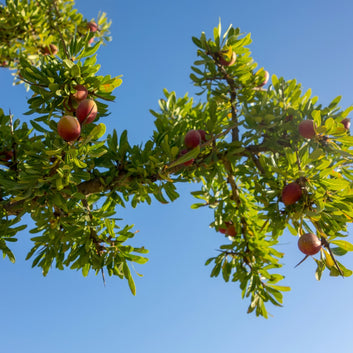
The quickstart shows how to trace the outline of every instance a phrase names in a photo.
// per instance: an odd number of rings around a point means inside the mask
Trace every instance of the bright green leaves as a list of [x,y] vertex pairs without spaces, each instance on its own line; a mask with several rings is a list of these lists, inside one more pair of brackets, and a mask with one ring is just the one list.
[[250,34],[242,37],[239,29],[230,26],[224,34],[221,33],[221,23],[213,30],[214,39],[206,39],[205,33],[202,33],[200,38],[192,37],[193,41],[199,48],[197,53],[201,60],[196,60],[192,68],[193,72],[190,76],[195,85],[201,88],[200,94],[207,92],[221,99],[228,95],[227,84],[217,84],[223,80],[226,83],[233,82],[231,86],[239,88],[238,97],[241,101],[244,93],[247,92],[247,98],[255,92],[252,89],[255,85],[256,78],[253,72],[256,66],[251,57],[249,49],[247,47],[251,42]]
[[14,226],[21,221],[21,217],[17,216],[18,217],[4,218],[0,219],[0,227],[1,231],[0,240],[0,249],[5,259],[6,255],[13,264],[15,261],[15,256],[7,245],[7,242],[16,242],[18,239],[14,236],[19,232],[23,230],[28,226],[24,225],[20,225]]
[[[229,133],[225,124],[234,124],[231,135],[225,133],[226,139],[222,141],[215,139],[212,167],[201,172],[202,190],[193,192],[195,196],[202,201],[195,204],[192,208],[208,206],[214,210],[214,221],[210,224],[220,233],[226,232],[227,225],[232,224],[236,231],[235,237],[228,237],[232,244],[220,246],[221,255],[208,260],[207,264],[214,262],[211,277],[222,276],[225,281],[239,282],[244,296],[251,298],[249,311],[267,317],[265,303],[270,302],[276,306],[282,303],[282,292],[289,288],[276,285],[273,278],[282,279],[280,275],[266,272],[281,267],[277,259],[283,256],[273,248],[286,228],[294,235],[304,231],[324,232],[333,244],[342,246],[336,247],[331,252],[342,255],[352,247],[342,239],[347,231],[347,223],[353,221],[352,170],[351,164],[353,140],[343,120],[353,108],[342,110],[338,107],[341,97],[337,97],[326,107],[317,104],[319,98],[313,97],[310,89],[304,92],[295,79],[287,81],[274,75],[268,90],[260,86],[261,76],[265,74],[265,69],[261,69],[254,75],[255,66],[246,46],[251,42],[250,35],[241,36],[238,29],[229,29],[222,38],[220,25],[213,30],[213,39],[207,39],[205,32],[198,38],[194,37],[193,41],[198,48],[199,59],[193,65],[191,79],[207,95],[209,132],[219,136],[219,131],[213,131],[218,127]],[[301,183],[302,195],[294,205],[285,206],[280,198],[284,185],[297,181]],[[316,135],[310,139],[305,139],[299,134],[298,124],[305,119],[314,121]],[[234,65],[227,66],[221,58],[221,54],[229,56],[230,48],[238,55]],[[317,277],[321,277],[326,263],[318,259]],[[330,275],[340,274],[335,266],[329,265]],[[344,276],[352,275],[350,271],[339,264]]]
[[216,277],[221,274],[225,281],[239,282],[240,287],[242,291],[242,297],[250,297],[251,301],[248,309],[248,313],[255,311],[257,316],[263,316],[267,319],[268,315],[265,305],[266,302],[270,302],[276,306],[282,306],[283,300],[283,292],[291,290],[286,286],[280,286],[275,283],[283,279],[283,276],[276,274],[271,274],[269,270],[279,267],[277,258],[269,256],[269,252],[265,251],[265,247],[260,251],[261,247],[255,250],[256,258],[252,253],[248,247],[246,240],[241,239],[240,235],[235,237],[233,244],[221,246],[221,254],[215,258],[211,258],[206,261],[206,266],[214,262],[214,266],[211,272],[211,277]]
[[121,85],[122,81],[119,77],[114,77],[116,78],[110,78],[102,82],[99,88],[99,91],[105,93],[109,93],[113,91],[113,90]]
[[149,252],[143,248],[137,248],[124,243],[134,237],[136,233],[131,231],[132,226],[126,226],[122,229],[118,224],[118,219],[109,217],[114,213],[115,205],[110,202],[110,206],[95,210],[91,210],[89,199],[81,200],[73,198],[69,201],[69,208],[61,208],[61,203],[56,200],[54,207],[54,212],[49,209],[39,209],[32,213],[32,217],[36,222],[36,228],[32,229],[30,233],[41,233],[41,235],[33,238],[34,246],[27,256],[27,260],[33,257],[33,266],[41,267],[45,276],[53,264],[59,269],[66,267],[82,271],[83,276],[87,276],[90,269],[98,274],[106,268],[108,275],[116,275],[122,278],[126,278],[132,291],[135,292],[133,279],[128,267],[128,262],[140,264],[144,264],[148,259],[140,255]]

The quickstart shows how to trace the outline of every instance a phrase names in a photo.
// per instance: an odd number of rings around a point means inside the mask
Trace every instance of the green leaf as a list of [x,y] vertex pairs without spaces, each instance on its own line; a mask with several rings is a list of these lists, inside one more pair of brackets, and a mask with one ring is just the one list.
[[274,285],[269,283],[265,284],[270,287],[279,291],[281,291],[286,292],[291,290],[292,289],[288,286],[282,286]]
[[30,121],[32,126],[38,131],[44,133],[49,133],[49,131],[44,128],[33,120]]
[[345,251],[353,251],[353,244],[349,243],[348,241],[342,240],[332,240],[331,239],[330,244],[334,244]]
[[160,187],[156,189],[153,193],[153,194],[157,200],[158,201],[162,203],[163,204],[168,204],[168,201],[167,201],[162,193],[162,191]]
[[200,152],[200,146],[197,146],[197,147],[191,150],[177,159],[177,160],[171,163],[168,167],[171,168],[182,164],[196,158]]
[[87,164],[77,158],[73,158],[73,161],[74,163],[77,167],[83,169],[81,168],[86,168],[87,166]]
[[106,128],[105,124],[101,123],[99,123],[99,124],[95,126],[83,142],[83,144],[86,144],[92,140],[96,140],[103,136],[105,134]]
[[88,274],[91,266],[89,263],[86,263],[82,268],[82,273],[84,277],[87,277]]
[[115,88],[119,87],[122,83],[122,79],[118,78],[121,76],[117,77],[115,77],[99,86],[99,91],[103,93],[111,93]]
[[127,278],[130,290],[133,295],[136,295],[136,289],[135,284],[131,275],[130,269],[129,268],[126,262],[124,262],[123,265],[123,271],[125,278]]

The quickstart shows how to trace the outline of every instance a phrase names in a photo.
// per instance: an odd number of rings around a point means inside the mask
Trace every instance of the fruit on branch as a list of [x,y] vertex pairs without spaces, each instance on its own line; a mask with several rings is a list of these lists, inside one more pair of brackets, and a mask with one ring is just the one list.
[[7,150],[0,152],[0,161],[8,162],[9,161],[13,158],[13,151],[11,150]]
[[42,54],[45,55],[56,55],[58,51],[58,49],[56,45],[52,44],[49,44],[51,45],[45,47],[41,49]]
[[233,224],[232,224],[228,225],[228,226],[225,232],[225,235],[232,237],[236,237],[234,236],[238,233],[237,232]]
[[199,133],[201,137],[201,142],[205,142],[207,141],[206,134],[205,130],[201,129],[197,130]]
[[283,188],[282,193],[282,201],[286,206],[291,205],[297,202],[302,196],[302,191],[301,187],[298,183],[294,182],[288,184]]
[[76,116],[80,123],[83,124],[87,124],[92,122],[95,120],[97,113],[97,106],[93,99],[85,99],[80,102],[80,103],[76,110]]
[[188,149],[192,149],[200,145],[201,141],[201,135],[198,130],[189,130],[186,134],[184,138],[184,143],[185,145]]
[[[194,160],[193,158],[183,163],[184,166],[189,166],[193,164]],[[190,151],[186,149],[182,149],[184,150],[181,150],[180,155],[181,156],[189,152]]]
[[265,70],[264,73],[264,78],[262,82],[257,86],[257,88],[261,88],[262,87],[268,83],[269,79],[270,76],[268,71]]
[[98,30],[98,25],[95,23],[97,22],[91,21],[87,23],[87,25],[88,29],[92,32],[97,32]]
[[321,248],[322,244],[320,239],[315,235],[317,234],[309,233],[305,233],[299,237],[298,243],[298,247],[301,252],[307,255],[313,255],[319,252]]
[[349,118],[346,118],[341,121],[341,122],[346,130],[349,130],[350,128],[350,123],[351,125],[350,120]]
[[229,222],[225,222],[225,225],[219,228],[218,229],[219,232],[226,235],[227,236],[234,237],[237,233],[237,232],[233,224],[234,223]]
[[76,117],[68,115],[64,115],[59,121],[57,125],[57,129],[58,133],[65,141],[69,142],[74,141],[80,136],[81,132],[81,126],[79,122]]
[[313,120],[307,119],[308,120],[304,120],[299,123],[298,128],[299,134],[303,137],[309,139],[313,138],[316,134],[316,133]]
[[218,59],[219,64],[221,64],[223,66],[227,66],[227,67],[231,66],[235,64],[236,60],[237,57],[235,52],[232,51],[232,53],[230,59],[228,59],[226,55],[221,54]]
[[71,95],[76,101],[81,101],[87,98],[88,94],[88,90],[87,89],[84,85],[79,84],[74,87],[76,91],[75,93]]

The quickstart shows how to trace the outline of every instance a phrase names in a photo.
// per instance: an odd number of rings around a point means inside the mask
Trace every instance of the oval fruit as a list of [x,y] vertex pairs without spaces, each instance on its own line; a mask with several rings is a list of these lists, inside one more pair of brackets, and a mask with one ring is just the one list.
[[222,54],[219,59],[219,63],[223,66],[231,66],[235,64],[237,56],[235,52],[232,52],[232,54],[230,60],[226,60],[228,59],[224,56]]
[[300,237],[298,241],[298,247],[301,252],[307,255],[313,255],[319,252],[321,248],[321,241],[315,234],[311,233],[306,233],[301,236]]
[[88,94],[88,90],[87,89],[84,85],[79,84],[74,87],[76,91],[72,96],[76,101],[81,101],[87,98]]
[[344,118],[341,122],[346,130],[349,130],[350,128],[350,123],[351,125],[350,121],[350,118]]
[[200,145],[201,141],[201,135],[198,130],[189,130],[186,134],[184,138],[184,143],[185,145],[188,149],[192,149]]
[[269,80],[270,76],[268,71],[265,71],[264,74],[264,78],[262,82],[256,87],[259,88],[260,88],[267,84]]
[[88,29],[92,32],[96,32],[98,29],[98,25],[95,23],[97,22],[91,21],[87,23],[87,25]]
[[286,206],[291,205],[298,201],[301,197],[302,195],[302,191],[301,187],[298,183],[294,182],[288,184],[283,188],[282,193],[282,201]]
[[93,100],[89,99],[83,99],[79,105],[76,110],[76,116],[80,123],[83,124],[87,124],[92,122],[95,120],[97,113],[97,106],[95,102]]
[[74,141],[80,136],[81,132],[81,127],[79,122],[75,117],[68,115],[64,115],[59,121],[57,125],[57,130],[59,135],[67,142]]
[[299,134],[303,137],[309,139],[313,138],[316,134],[313,120],[307,119],[309,120],[304,120],[300,122],[298,126]]

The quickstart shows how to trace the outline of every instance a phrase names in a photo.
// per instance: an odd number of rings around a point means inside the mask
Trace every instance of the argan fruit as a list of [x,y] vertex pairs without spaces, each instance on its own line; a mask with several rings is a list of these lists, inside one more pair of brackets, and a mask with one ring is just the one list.
[[257,88],[261,88],[262,87],[268,83],[269,79],[270,76],[268,71],[265,71],[264,74],[264,78],[262,82],[257,86]]
[[88,90],[87,89],[84,85],[79,84],[74,87],[76,91],[75,93],[71,95],[75,100],[80,102],[81,101],[87,98],[88,94]]
[[98,30],[98,25],[95,23],[97,22],[91,21],[87,23],[87,25],[90,31],[93,32],[99,31]]
[[282,201],[286,206],[291,205],[298,201],[302,196],[302,191],[301,187],[298,183],[294,182],[288,184],[283,188],[282,193]]
[[308,120],[304,120],[299,123],[298,128],[299,134],[303,137],[309,139],[313,138],[316,134],[313,120],[307,119]]
[[206,134],[205,130],[201,129],[197,130],[199,133],[201,137],[201,142],[205,142],[207,141]]
[[192,149],[200,145],[201,141],[201,136],[198,130],[189,130],[186,134],[184,138],[184,143],[185,145],[188,149]]
[[313,255],[319,252],[322,246],[321,241],[315,234],[311,233],[305,233],[299,237],[298,243],[298,247],[301,252],[307,255]]
[[232,224],[228,225],[228,226],[225,232],[225,235],[232,237],[234,237],[237,233],[237,232],[233,224]]
[[227,66],[227,67],[231,66],[235,64],[236,60],[237,57],[235,52],[232,52],[232,56],[231,56],[230,60],[226,60],[228,59],[224,56],[222,55],[221,54],[218,60],[219,63],[223,66]]
[[349,118],[346,118],[341,121],[341,122],[346,130],[349,130],[350,129],[350,125],[351,123]]
[[80,136],[81,132],[81,127],[79,121],[75,117],[68,115],[64,115],[59,121],[57,125],[57,129],[58,133],[65,141],[69,142],[74,141]]
[[76,116],[80,123],[83,124],[87,124],[92,122],[95,120],[97,113],[97,106],[93,99],[85,99],[80,102],[80,103],[76,110]]

